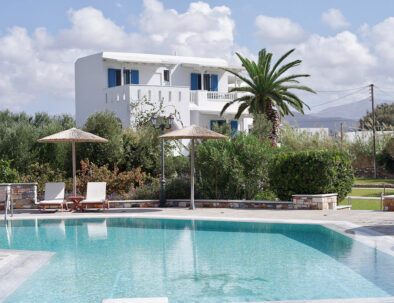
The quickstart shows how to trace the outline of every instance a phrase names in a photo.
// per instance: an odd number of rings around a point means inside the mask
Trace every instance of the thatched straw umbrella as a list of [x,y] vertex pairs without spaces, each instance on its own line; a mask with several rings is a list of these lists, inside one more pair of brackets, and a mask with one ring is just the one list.
[[51,143],[68,142],[72,142],[72,148],[73,182],[73,195],[76,196],[76,167],[75,146],[76,142],[95,142],[104,143],[108,142],[108,140],[87,132],[81,130],[76,128],[72,128],[37,140],[40,143]]
[[194,156],[195,144],[194,139],[228,139],[228,137],[224,135],[218,133],[198,126],[192,126],[186,127],[182,129],[176,130],[173,131],[159,137],[163,139],[191,139],[191,149],[190,153],[191,169],[191,201],[190,208],[195,210],[194,197]]

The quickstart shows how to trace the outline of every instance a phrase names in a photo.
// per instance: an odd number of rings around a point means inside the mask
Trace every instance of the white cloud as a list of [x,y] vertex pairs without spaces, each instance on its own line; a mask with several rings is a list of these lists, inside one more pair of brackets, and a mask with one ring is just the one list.
[[234,39],[233,34],[234,26],[234,22],[231,18],[231,10],[225,6],[210,7],[206,2],[197,2],[191,3],[185,13],[179,13],[175,10],[171,9],[165,9],[162,3],[156,0],[144,0],[145,9],[141,16],[139,24],[141,32],[151,42],[150,47],[156,52],[160,52],[175,53],[183,55],[216,57],[219,53],[220,56],[229,58],[231,56]]
[[271,17],[263,15],[258,15],[255,20],[255,25],[259,31],[255,32],[257,37],[264,42],[271,43],[284,43],[286,44],[299,42],[305,39],[307,35],[301,26],[287,18],[275,17]]
[[329,25],[331,28],[336,29],[347,27],[350,25],[339,9],[332,8],[322,14],[321,19],[323,23]]
[[394,17],[390,17],[370,28],[368,25],[363,25],[360,30],[364,38],[380,57],[383,65],[393,67],[394,65],[394,51],[393,53],[394,45],[394,38],[392,34],[394,30]]
[[140,29],[138,32],[128,32],[109,18],[105,17],[101,11],[91,7],[87,7],[77,10],[70,9],[67,13],[71,26],[54,35],[49,34],[46,28],[38,28],[30,35],[25,28],[17,27],[10,28],[6,33],[0,34],[0,109],[22,110],[37,105],[37,110],[46,110],[48,106],[56,110],[56,105],[65,100],[69,104],[58,111],[63,111],[65,107],[69,112],[73,112],[74,104],[74,63],[77,58],[100,51],[121,51],[171,54],[175,51],[180,55],[184,55],[231,58],[234,41],[233,33],[234,27],[230,9],[224,6],[210,7],[207,3],[201,2],[191,3],[185,13],[180,13],[172,9],[165,9],[162,3],[156,0],[145,0],[144,9],[137,21]]

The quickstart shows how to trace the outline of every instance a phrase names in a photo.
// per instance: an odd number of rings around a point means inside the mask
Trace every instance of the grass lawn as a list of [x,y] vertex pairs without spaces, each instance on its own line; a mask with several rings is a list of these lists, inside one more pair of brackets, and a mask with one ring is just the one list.
[[394,184],[394,179],[382,179],[364,178],[355,178],[355,179],[354,183],[357,184],[376,184],[376,185],[385,183],[388,184]]
[[[380,200],[361,200],[353,199],[351,200],[352,204],[352,209],[357,210],[380,210]],[[348,195],[351,196],[374,197],[380,197],[381,193],[384,189],[367,189],[353,188],[352,192]],[[386,195],[394,195],[394,189],[392,188],[390,189],[386,189]],[[348,201],[349,200],[345,199],[338,204],[340,205],[344,205],[348,204]]]

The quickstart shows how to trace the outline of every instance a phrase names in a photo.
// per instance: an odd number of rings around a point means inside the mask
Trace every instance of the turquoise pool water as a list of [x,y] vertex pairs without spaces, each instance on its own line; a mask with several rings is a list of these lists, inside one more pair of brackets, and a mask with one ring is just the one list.
[[46,220],[12,221],[12,228],[6,228],[0,221],[0,248],[53,251],[56,255],[8,298],[5,302],[101,302],[103,298],[135,297],[169,297],[170,303],[191,302],[204,302],[213,303],[273,300],[314,299],[394,296],[394,257],[386,254],[318,225],[276,224],[234,222],[117,218],[106,219]]

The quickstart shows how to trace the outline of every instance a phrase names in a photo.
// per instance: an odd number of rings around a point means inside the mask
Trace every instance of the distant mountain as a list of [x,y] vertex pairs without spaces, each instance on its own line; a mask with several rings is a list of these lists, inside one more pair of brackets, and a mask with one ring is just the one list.
[[[330,107],[325,109],[318,112],[312,113],[319,117],[338,117],[350,119],[354,120],[358,120],[365,115],[367,111],[371,111],[371,101],[370,97],[365,99],[354,103],[337,106]],[[382,103],[390,103],[393,101],[381,100],[375,100],[375,106]]]
[[317,115],[309,114],[304,115],[297,113],[295,113],[294,117],[290,116],[285,117],[282,119],[291,125],[301,128],[328,128],[331,132],[336,130],[339,131],[341,123],[343,123],[343,127],[345,131],[349,129],[356,128],[358,125],[358,120],[339,117],[321,117]]
[[[296,126],[300,128],[314,128],[318,127],[323,128],[329,128],[331,132],[334,131],[339,131],[342,122],[344,131],[357,128],[359,119],[365,115],[367,111],[371,111],[371,102],[369,98],[364,99],[364,100],[354,103],[330,107],[315,113],[302,115],[303,114],[295,113],[295,117],[289,116],[284,117],[283,120],[288,122],[291,126]],[[392,103],[392,101],[382,100],[376,100],[375,105],[383,103]]]

